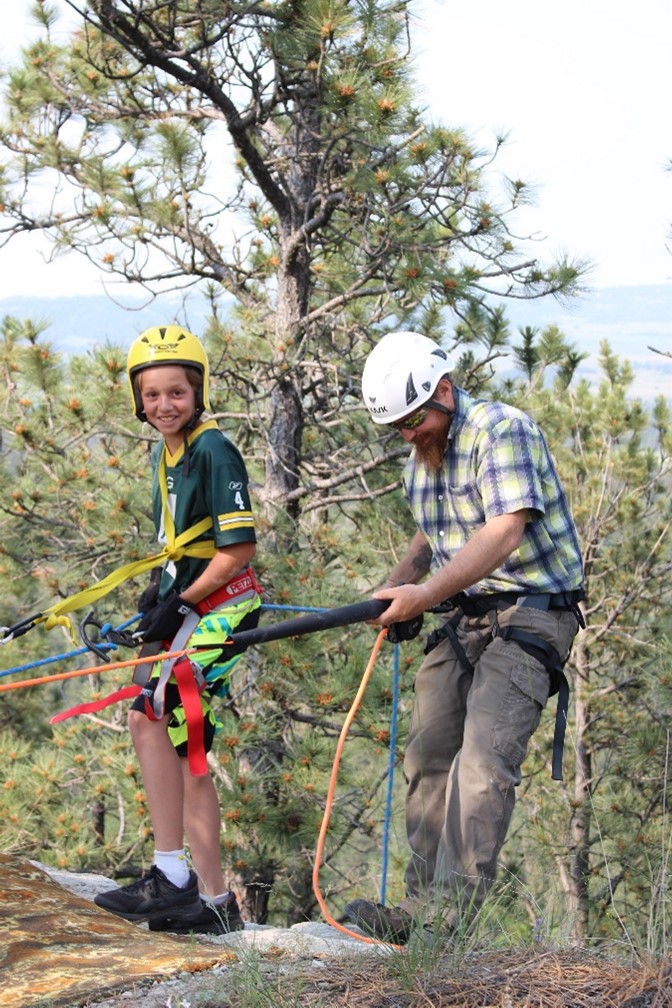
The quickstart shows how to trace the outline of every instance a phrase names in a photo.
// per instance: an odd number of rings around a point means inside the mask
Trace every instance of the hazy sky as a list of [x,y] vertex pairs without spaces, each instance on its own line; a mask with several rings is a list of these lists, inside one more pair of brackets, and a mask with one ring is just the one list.
[[669,57],[672,50],[672,3],[668,0],[568,0],[552,3],[541,0],[519,0],[513,5],[496,0],[436,0],[423,3],[424,15],[416,31],[416,60],[433,109],[448,123],[464,125],[485,144],[497,131],[510,134],[507,149],[495,162],[506,173],[538,184],[537,206],[530,218],[533,229],[545,238],[549,250],[565,249],[596,261],[595,286],[666,283],[672,276],[672,257],[665,247],[672,220],[672,174],[664,169],[672,158],[672,74]]
[[[595,287],[668,283],[672,277],[672,257],[665,246],[672,221],[672,174],[665,169],[672,157],[671,72],[668,58],[672,47],[672,3],[668,0],[565,0],[561,3],[527,0],[508,5],[500,0],[421,0],[415,6],[414,53],[418,81],[432,115],[450,126],[464,126],[482,147],[489,147],[496,133],[509,133],[508,145],[495,161],[495,170],[537,185],[537,206],[520,217],[518,231],[541,237],[540,252],[549,256],[561,250],[592,259],[597,264],[591,279]],[[102,290],[99,276],[79,257],[44,267],[36,238],[22,238],[0,252],[0,296],[93,293]],[[6,66],[34,32],[27,19],[32,0],[12,0],[11,15],[6,11],[0,45],[0,58]]]

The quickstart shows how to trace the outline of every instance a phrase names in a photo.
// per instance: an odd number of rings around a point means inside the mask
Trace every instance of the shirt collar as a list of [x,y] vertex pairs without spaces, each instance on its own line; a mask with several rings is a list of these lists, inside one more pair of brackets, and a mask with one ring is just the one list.
[[453,384],[452,391],[454,402],[454,416],[448,434],[448,442],[454,441],[456,436],[465,420],[469,406],[472,401],[471,397],[462,389]]

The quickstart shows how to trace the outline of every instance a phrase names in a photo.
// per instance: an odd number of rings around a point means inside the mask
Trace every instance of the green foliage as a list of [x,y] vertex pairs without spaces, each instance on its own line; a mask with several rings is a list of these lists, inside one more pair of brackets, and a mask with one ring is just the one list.
[[[152,530],[145,474],[149,444],[145,438],[131,435],[127,425],[128,405],[120,393],[125,376],[125,355],[109,345],[92,351],[84,357],[65,362],[32,325],[7,318],[1,324],[0,365],[7,378],[0,396],[0,408],[4,425],[2,469],[6,485],[12,489],[0,505],[1,554],[6,582],[32,586],[26,593],[39,607],[51,596],[69,594],[127,561],[147,554]],[[56,569],[54,562],[68,556],[68,567]]]
[[[553,448],[571,504],[585,556],[588,630],[578,638],[568,668],[574,691],[574,715],[570,722],[565,762],[567,784],[560,790],[543,781],[550,748],[550,720],[545,741],[536,739],[525,786],[527,823],[519,822],[524,850],[531,839],[545,849],[549,874],[559,865],[566,904],[559,917],[569,909],[575,934],[624,935],[639,946],[645,945],[650,923],[652,892],[663,900],[669,864],[669,725],[666,713],[670,661],[669,626],[671,553],[669,543],[671,438],[668,403],[658,399],[651,410],[628,394],[633,375],[629,362],[618,360],[606,343],[601,349],[602,378],[596,388],[583,381],[566,386],[564,368],[546,353],[548,364],[557,366],[547,387],[543,386],[545,341],[533,333],[526,333],[521,356],[526,381],[507,389],[541,424]],[[509,872],[529,886],[533,873],[514,842],[510,846]]]
[[[528,892],[529,916],[559,866],[562,913],[588,932],[615,931],[622,917],[643,925],[652,886],[665,884],[668,798],[664,704],[669,652],[669,405],[661,400],[650,413],[628,394],[632,369],[603,347],[599,389],[575,378],[582,356],[555,327],[523,330],[513,356],[521,374],[500,382],[496,363],[511,350],[506,312],[490,295],[528,297],[579,289],[582,263],[529,261],[515,239],[515,210],[527,197],[525,182],[515,181],[498,205],[486,190],[485,171],[498,151],[479,153],[462,131],[426,121],[415,100],[407,40],[410,4],[310,0],[281,4],[91,0],[86,22],[62,47],[53,41],[54,10],[35,5],[43,33],[8,76],[0,186],[0,234],[42,230],[59,249],[75,249],[112,274],[153,287],[204,282],[213,307],[206,337],[213,366],[212,399],[218,420],[241,448],[252,476],[260,542],[257,570],[273,604],[332,606],[365,596],[382,581],[412,529],[398,486],[404,448],[392,434],[370,428],[357,385],[372,339],[389,328],[415,328],[444,342],[457,356],[459,383],[478,394],[500,394],[538,418],[558,460],[586,554],[589,628],[571,659],[576,706],[567,761],[574,785],[551,789],[546,777],[547,735],[534,739],[519,822],[507,846],[508,883]],[[0,343],[3,493],[0,504],[3,623],[10,623],[153,549],[148,494],[150,436],[131,419],[121,350],[94,344],[88,354],[63,360],[43,335],[44,324],[5,319]],[[361,628],[276,644],[248,654],[234,675],[235,706],[225,707],[213,765],[222,797],[226,860],[246,888],[249,913],[272,912],[293,921],[316,912],[311,887],[312,857],[338,731],[367,661],[374,632]],[[5,696],[0,722],[6,814],[0,844],[48,858],[130,875],[152,854],[143,798],[120,711],[49,729],[47,714],[113,685],[101,676]],[[346,750],[323,871],[331,895],[344,898],[378,857],[390,701],[389,652],[369,687]],[[3,648],[7,666],[72,642],[39,629]],[[128,617],[138,586],[126,586],[101,606],[99,616]],[[410,667],[420,658],[418,642],[403,646],[401,736],[409,704]]]
[[426,121],[415,100],[408,46],[410,4],[402,1],[353,6],[343,0],[282,4],[132,3],[91,3],[86,22],[67,46],[55,46],[48,33],[26,51],[23,66],[11,71],[8,88],[9,117],[1,134],[8,154],[3,168],[1,231],[9,235],[38,226],[61,248],[76,248],[107,271],[152,285],[167,278],[183,284],[202,277],[233,295],[265,335],[278,366],[299,367],[307,351],[324,346],[327,329],[348,354],[366,326],[409,322],[418,307],[443,306],[460,318],[477,305],[485,312],[487,292],[525,296],[576,290],[584,268],[581,263],[529,261],[517,248],[508,220],[524,199],[525,183],[513,183],[506,203],[496,206],[485,189],[484,172],[497,152],[477,152],[462,131]]
[[[3,575],[0,593],[4,626],[9,626],[96,581],[123,563],[152,553],[154,535],[150,512],[148,477],[148,440],[127,428],[129,409],[125,384],[125,357],[119,349],[106,345],[65,361],[43,337],[39,326],[7,317],[0,326],[0,366],[5,374],[0,401],[3,452],[0,462],[6,492],[0,502],[0,561]],[[58,687],[42,686],[5,693],[0,713],[2,778],[8,813],[1,826],[0,847],[15,849],[58,863],[84,865],[97,863],[104,794],[114,795],[114,806],[134,808],[128,788],[114,786],[105,762],[120,748],[129,761],[129,745],[118,721],[112,724],[110,744],[101,751],[99,734],[87,723],[52,732],[47,723],[49,714],[111,688],[119,679],[95,676]],[[40,627],[2,647],[3,669],[29,666],[23,675],[16,673],[8,682],[91,664],[92,654],[78,656],[79,642],[64,630],[47,631]],[[101,621],[121,622],[135,612],[133,599],[138,586],[126,585],[100,602],[97,613]],[[51,654],[75,653],[75,657],[33,671],[29,664]],[[134,835],[145,828],[135,816]],[[84,614],[73,615],[75,624]]]

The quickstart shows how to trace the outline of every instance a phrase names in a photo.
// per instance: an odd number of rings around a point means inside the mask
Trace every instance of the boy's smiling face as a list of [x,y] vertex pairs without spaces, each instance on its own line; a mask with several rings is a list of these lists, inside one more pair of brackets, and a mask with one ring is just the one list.
[[180,365],[163,365],[144,369],[139,376],[139,385],[143,408],[148,420],[162,435],[171,454],[179,448],[183,440],[183,430],[192,419],[196,405],[195,391],[187,376],[185,368]]

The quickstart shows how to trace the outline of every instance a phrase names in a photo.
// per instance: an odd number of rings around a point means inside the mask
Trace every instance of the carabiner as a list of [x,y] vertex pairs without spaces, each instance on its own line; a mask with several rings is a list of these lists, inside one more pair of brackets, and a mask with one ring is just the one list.
[[[83,642],[89,650],[106,663],[110,662],[110,658],[102,648],[91,640],[87,632],[87,627],[94,627],[100,631],[103,629],[102,625],[95,617],[93,609],[84,618],[79,625],[79,631]],[[107,643],[108,648],[114,647],[114,645]]]
[[21,620],[9,627],[1,627],[2,635],[0,638],[0,646],[4,644],[8,643],[24,634],[34,627],[42,619],[44,614],[40,612]]

